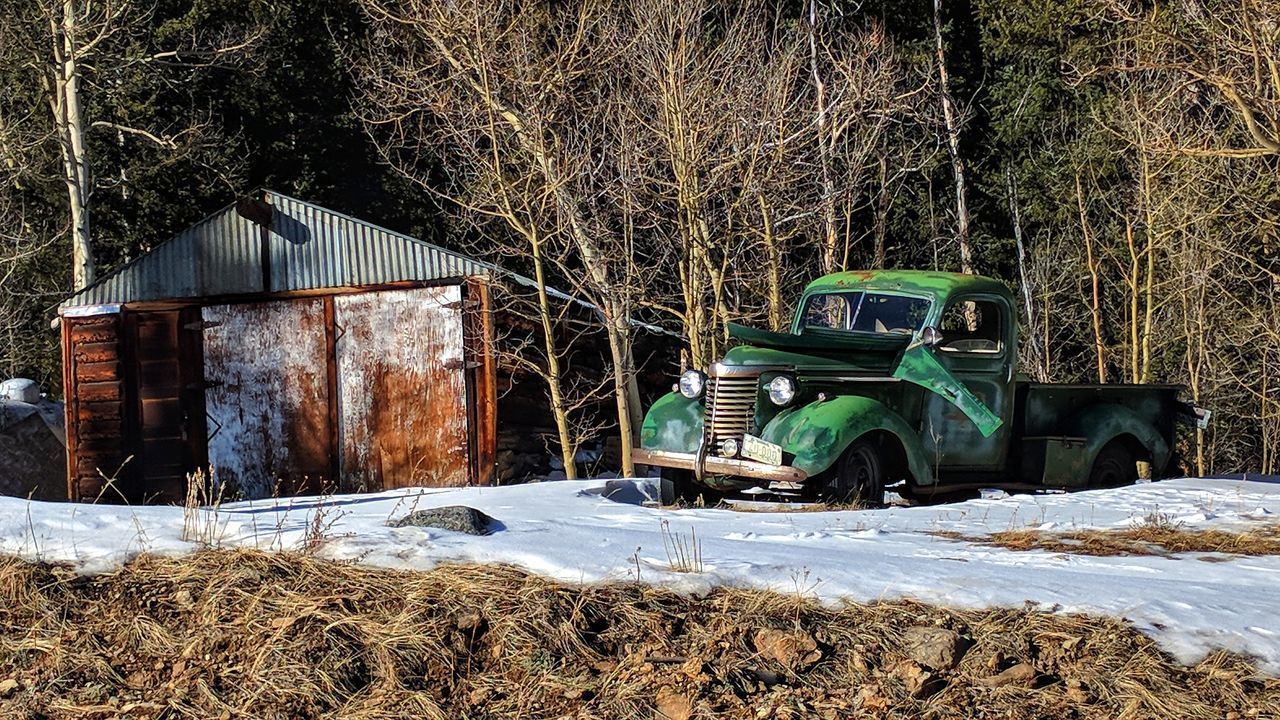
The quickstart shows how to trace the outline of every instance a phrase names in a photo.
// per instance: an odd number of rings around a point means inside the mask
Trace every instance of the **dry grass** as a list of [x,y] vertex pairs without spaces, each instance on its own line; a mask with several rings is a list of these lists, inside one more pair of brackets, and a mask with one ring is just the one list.
[[[321,561],[309,556],[210,550],[185,559],[142,558],[113,574],[82,580],[59,568],[0,559],[0,689],[0,716],[7,718],[165,717],[184,718],[652,718],[656,703],[704,718],[836,718],[863,716],[910,718],[1171,718],[1274,717],[1280,714],[1280,680],[1259,678],[1246,660],[1225,654],[1213,655],[1194,667],[1178,666],[1156,648],[1152,641],[1117,620],[1013,610],[951,611],[910,603],[856,605],[833,611],[789,595],[724,589],[696,599],[637,584],[571,587],[502,567],[451,566],[424,573],[391,572]],[[930,695],[912,694],[903,671],[902,631],[914,625],[941,625],[957,631],[971,644],[956,669],[936,674]],[[762,627],[798,634],[816,646],[800,666],[784,667],[755,648]],[[982,680],[1020,662],[1034,667],[1033,682],[984,688]]]
[[660,528],[664,549],[667,555],[669,568],[674,572],[687,573],[701,573],[704,569],[702,554],[702,545],[696,534],[696,529],[691,527],[687,538],[683,533],[672,531],[668,520],[662,520]]
[[1190,529],[1158,516],[1152,516],[1129,528],[1116,530],[1094,530],[1063,532],[1050,532],[1035,530],[1018,530],[998,532],[988,536],[972,537],[950,532],[934,533],[940,536],[1020,551],[1035,550],[1095,556],[1162,555],[1185,553],[1214,553],[1251,556],[1280,555],[1280,524],[1261,525],[1251,529],[1234,532],[1217,529]]
[[225,485],[217,480],[216,470],[211,469],[206,473],[203,469],[187,475],[187,490],[183,507],[184,519],[181,540],[197,543],[207,547],[217,547],[221,542],[226,532],[226,521],[220,518],[217,512],[222,503]]

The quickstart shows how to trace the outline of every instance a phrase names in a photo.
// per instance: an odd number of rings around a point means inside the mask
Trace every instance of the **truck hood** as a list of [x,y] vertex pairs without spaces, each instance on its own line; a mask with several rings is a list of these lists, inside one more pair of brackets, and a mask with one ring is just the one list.
[[912,344],[913,336],[815,330],[807,330],[798,334],[772,332],[729,323],[730,336],[750,345],[738,345],[727,352],[722,362],[730,366],[782,366],[808,371],[845,370],[903,380],[918,385],[940,396],[961,410],[980,430],[984,436],[991,436],[1002,424],[1002,420],[939,362],[930,349],[920,344]]
[[783,365],[803,369],[845,369],[874,374],[891,375],[913,338],[906,335],[892,335],[809,329],[797,334],[772,332],[729,323],[730,336],[747,344],[729,349],[723,360],[724,364],[735,366],[764,365]]

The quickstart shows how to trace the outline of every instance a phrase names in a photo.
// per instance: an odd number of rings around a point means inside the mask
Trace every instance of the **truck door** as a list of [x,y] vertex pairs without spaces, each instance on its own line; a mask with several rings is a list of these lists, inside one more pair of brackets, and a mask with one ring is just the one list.
[[935,393],[925,393],[921,433],[925,448],[934,464],[947,471],[1003,470],[1006,463],[1012,415],[1013,391],[1013,371],[1016,360],[1016,329],[1012,321],[1011,309],[1003,298],[989,295],[962,295],[950,298],[938,324],[943,339],[932,349],[939,362],[994,413],[1005,421],[988,437],[951,401]]

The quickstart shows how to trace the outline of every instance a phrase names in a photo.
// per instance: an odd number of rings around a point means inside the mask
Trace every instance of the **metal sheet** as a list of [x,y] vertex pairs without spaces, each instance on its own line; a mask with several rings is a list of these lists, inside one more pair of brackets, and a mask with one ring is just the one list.
[[341,468],[344,487],[370,490],[417,486],[459,486],[467,484],[468,436],[461,294],[459,286],[451,286],[366,293],[334,297],[335,309]]
[[311,299],[211,306],[203,308],[206,388],[205,395],[208,418],[208,460],[222,481],[231,483],[246,498],[321,491],[330,479],[330,442],[329,397],[326,368],[327,347],[323,299]]
[[423,241],[324,208],[273,192],[266,192],[265,197],[274,209],[270,236],[271,290],[275,292],[316,288],[373,286],[404,281],[427,281],[487,274],[492,266]]
[[228,206],[183,231],[115,271],[102,276],[94,283],[63,302],[60,307],[64,315],[73,308],[134,302],[242,294],[262,291],[261,272],[261,227],[236,214],[233,207]]
[[212,298],[261,293],[384,285],[399,282],[430,281],[488,274],[497,270],[492,265],[289,196],[267,191],[261,195],[272,208],[270,227],[264,227],[240,215],[234,206],[227,206],[70,297],[59,306],[64,314],[78,307],[149,301]]

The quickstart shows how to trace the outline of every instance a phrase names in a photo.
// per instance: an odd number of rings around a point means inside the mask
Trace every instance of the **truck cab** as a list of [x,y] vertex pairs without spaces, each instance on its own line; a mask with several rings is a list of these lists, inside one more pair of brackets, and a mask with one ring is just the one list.
[[637,462],[660,468],[667,500],[759,486],[800,491],[830,501],[882,502],[886,485],[895,484],[903,495],[926,495],[977,487],[1081,489],[1134,482],[1139,461],[1148,462],[1155,477],[1171,462],[1176,416],[1207,419],[1207,414],[1177,401],[1178,387],[1167,385],[1058,385],[1033,383],[1017,375],[1017,325],[1012,293],[1001,281],[978,276],[920,271],[858,271],[833,274],[817,279],[804,290],[789,332],[779,333],[731,325],[729,334],[739,342],[711,367],[685,371],[673,391],[653,404],[643,422]]

